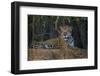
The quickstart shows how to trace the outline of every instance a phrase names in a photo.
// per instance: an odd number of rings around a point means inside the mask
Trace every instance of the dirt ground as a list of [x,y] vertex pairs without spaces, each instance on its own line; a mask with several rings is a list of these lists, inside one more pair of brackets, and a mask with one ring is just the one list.
[[28,61],[37,60],[48,60],[61,59],[77,59],[84,58],[88,58],[87,53],[87,51],[82,49],[77,48],[73,49],[69,48],[71,49],[50,49],[36,48],[38,49],[34,48],[36,49],[32,48],[29,48],[28,51]]

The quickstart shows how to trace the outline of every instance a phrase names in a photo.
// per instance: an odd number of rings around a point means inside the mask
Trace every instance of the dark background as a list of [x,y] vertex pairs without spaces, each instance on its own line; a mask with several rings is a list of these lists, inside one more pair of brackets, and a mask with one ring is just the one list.
[[87,38],[88,40],[87,36],[88,38],[87,32],[88,34],[87,30],[88,32],[88,18],[86,17],[79,17],[63,16],[53,16],[37,15],[28,15],[28,47],[30,48],[32,44],[32,43],[36,41],[36,42],[48,40],[48,39],[57,37],[58,36],[58,32],[56,30],[60,29],[59,28],[59,26],[63,25],[65,21],[69,22],[71,24],[69,25],[73,27],[72,36],[74,37],[75,41],[75,46],[80,48],[87,49],[88,42]]

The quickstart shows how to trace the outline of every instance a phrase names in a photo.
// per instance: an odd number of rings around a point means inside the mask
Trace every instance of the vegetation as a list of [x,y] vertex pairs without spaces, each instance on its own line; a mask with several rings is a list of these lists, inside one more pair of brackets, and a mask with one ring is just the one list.
[[87,35],[87,30],[88,32],[87,28],[88,24],[87,17],[79,17],[63,16],[53,16],[37,15],[28,15],[28,47],[30,47],[32,43],[33,42],[38,41],[36,42],[48,40],[49,38],[53,38],[58,36],[57,30],[60,28],[58,27],[64,24],[64,21],[68,21],[71,25],[73,28],[73,32],[72,34],[75,40],[75,44],[77,47],[87,49],[87,38],[88,40]]

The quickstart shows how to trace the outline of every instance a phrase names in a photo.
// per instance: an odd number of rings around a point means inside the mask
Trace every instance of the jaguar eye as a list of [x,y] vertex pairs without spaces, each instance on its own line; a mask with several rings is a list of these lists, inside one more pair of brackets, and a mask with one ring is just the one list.
[[67,32],[65,32],[64,35],[65,37],[67,34]]

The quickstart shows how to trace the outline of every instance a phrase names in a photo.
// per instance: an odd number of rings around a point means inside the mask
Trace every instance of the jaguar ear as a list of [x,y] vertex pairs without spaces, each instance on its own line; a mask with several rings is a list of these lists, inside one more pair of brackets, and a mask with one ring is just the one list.
[[70,26],[69,28],[71,32],[73,28]]
[[64,29],[64,28],[60,26],[60,31],[63,31]]
[[61,31],[59,30],[56,30],[60,35]]

